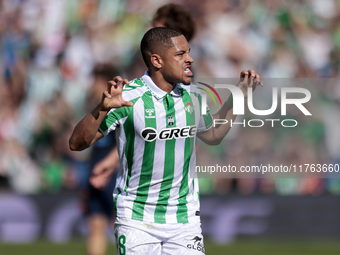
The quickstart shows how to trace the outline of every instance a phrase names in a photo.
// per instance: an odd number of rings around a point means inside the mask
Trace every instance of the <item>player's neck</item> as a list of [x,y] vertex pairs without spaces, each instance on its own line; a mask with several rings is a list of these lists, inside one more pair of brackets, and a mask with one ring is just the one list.
[[168,93],[172,91],[174,88],[176,84],[177,83],[172,84],[166,81],[162,74],[158,72],[156,72],[148,71],[149,74],[151,78],[156,85],[157,86],[162,90]]

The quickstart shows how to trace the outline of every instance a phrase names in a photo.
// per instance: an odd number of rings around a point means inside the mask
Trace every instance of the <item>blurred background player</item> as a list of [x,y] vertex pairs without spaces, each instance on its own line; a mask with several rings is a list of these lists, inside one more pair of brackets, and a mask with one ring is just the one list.
[[[115,132],[114,132],[94,145],[92,149],[88,164],[87,180],[85,186],[81,191],[82,200],[84,209],[84,213],[87,218],[88,231],[87,244],[87,251],[89,255],[100,255],[106,253],[107,241],[107,228],[109,224],[114,222],[114,205],[112,201],[112,191],[115,187],[116,175],[111,176],[117,168],[119,161],[117,150],[112,149],[116,146]],[[101,91],[107,87],[107,80],[111,78],[117,72],[111,65],[97,65],[93,71],[94,80],[90,91],[87,103],[88,107],[93,107],[95,100],[101,99]],[[90,177],[92,171],[95,171],[97,162],[101,160],[109,154],[110,154],[111,164],[112,170],[109,177],[104,175],[99,179],[92,180]]]
[[[85,200],[89,199],[87,203],[88,208],[87,211],[89,232],[87,244],[88,255],[100,255],[105,254],[107,245],[107,227],[113,218],[114,208],[112,193],[114,188],[116,175],[115,175],[119,160],[117,149],[115,146],[115,135],[110,133],[109,137],[106,137],[95,144],[93,150],[89,165],[92,170],[92,176],[90,179],[88,194],[85,194]],[[166,4],[157,10],[151,22],[151,27],[169,27],[174,28],[182,32],[188,42],[193,38],[195,31],[195,22],[191,13],[181,5],[175,4]],[[108,66],[99,66],[94,70],[95,80],[93,88],[93,96],[89,105],[93,108],[92,101],[97,102],[102,92],[106,89],[108,80],[111,80],[114,74]]]
[[196,29],[196,25],[193,16],[190,11],[189,11],[183,6],[178,4],[174,4],[170,3],[172,4],[167,4],[159,8],[156,12],[151,22],[151,27],[167,27],[176,29],[183,33],[186,38],[189,43],[195,34]]

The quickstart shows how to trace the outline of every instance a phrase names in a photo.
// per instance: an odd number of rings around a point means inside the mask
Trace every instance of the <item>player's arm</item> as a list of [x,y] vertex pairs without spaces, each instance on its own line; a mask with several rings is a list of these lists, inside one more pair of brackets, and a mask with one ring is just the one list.
[[87,148],[103,137],[103,134],[99,131],[99,127],[101,123],[109,111],[113,108],[119,108],[123,106],[133,106],[133,102],[125,101],[122,96],[122,91],[124,84],[129,84],[128,80],[123,80],[120,76],[116,76],[113,80],[108,82],[108,89],[103,92],[102,99],[95,109],[84,117],[76,126],[70,138],[69,142],[69,146],[71,150],[75,150],[79,151]]
[[100,189],[106,187],[110,179],[117,169],[117,168],[119,164],[119,157],[117,147],[116,147],[111,150],[111,151],[106,157],[97,163],[94,167],[92,171],[92,175],[90,179],[90,183],[96,188]]
[[[215,125],[207,131],[199,133],[197,136],[204,142],[210,145],[215,145],[220,144],[225,136],[229,131],[231,127],[230,125],[231,121],[234,121],[236,117],[233,113],[232,104],[227,102],[226,102],[217,113],[213,115],[213,119],[226,119],[228,122],[228,124],[223,124]],[[242,71],[240,75],[240,80],[237,85],[242,91],[246,100],[248,93],[247,95],[248,87],[252,87],[254,91],[258,85],[263,86],[263,82],[260,79],[260,75],[256,74],[254,70],[250,70],[246,71]]]

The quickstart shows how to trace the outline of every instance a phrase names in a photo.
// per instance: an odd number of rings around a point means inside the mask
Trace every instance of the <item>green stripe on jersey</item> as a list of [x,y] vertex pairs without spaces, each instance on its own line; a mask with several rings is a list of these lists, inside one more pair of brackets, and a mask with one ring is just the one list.
[[201,103],[202,99],[201,95],[195,92],[189,92],[192,94],[197,97],[198,101],[199,101],[199,105],[200,115],[202,115],[201,110]]
[[210,111],[208,108],[207,111],[205,115],[203,115],[203,117],[206,129],[210,128],[213,123],[213,119],[210,113]]
[[[168,201],[170,197],[170,191],[172,187],[172,183],[174,178],[175,160],[175,147],[176,139],[174,138],[171,140],[165,140],[165,154],[164,163],[163,178],[155,211],[154,217],[155,223],[166,223],[165,217],[167,209]],[[163,99],[163,103],[166,113],[167,128],[171,128],[176,127],[176,123],[175,110],[174,106],[175,104],[174,100],[169,92]]]
[[[134,107],[129,107],[133,109],[131,109],[129,118],[124,122],[123,126],[126,139],[125,154],[125,156],[127,160],[128,171],[127,175],[126,184],[124,190],[126,192],[128,188],[131,175],[134,153],[135,134],[134,127]],[[137,98],[131,101],[135,104],[140,97]]]
[[[134,201],[132,211],[132,219],[139,220],[143,220],[145,203],[147,199],[150,185],[152,177],[154,157],[155,151],[155,146],[156,140],[150,142],[145,142],[142,165],[141,170],[139,184],[137,190],[137,195]],[[148,91],[142,95],[142,99],[144,103],[144,114],[148,109],[155,111],[154,104],[152,98],[152,94]],[[156,129],[156,118],[145,118],[145,127],[150,127]]]
[[115,214],[117,217],[117,202],[118,196],[119,194],[120,196],[121,192],[120,188],[117,188],[118,192],[118,193],[115,197],[114,202]]
[[[189,192],[188,179],[190,163],[191,156],[193,151],[194,141],[195,137],[189,137],[185,139],[184,158],[184,162],[182,178],[179,194],[177,209],[177,213],[176,215],[178,223],[188,223],[188,212],[186,196],[187,196]],[[195,125],[195,111],[191,113],[185,110],[186,116],[186,125],[188,126]],[[191,104],[194,110],[193,104],[190,96],[188,92],[184,89],[182,89],[183,96],[182,99],[185,107],[189,102]]]
[[[205,115],[203,115],[204,123],[207,130],[212,124],[213,122],[213,119],[210,113],[210,111],[208,108],[207,111]],[[190,92],[198,98],[199,102],[200,115],[202,115],[201,111],[202,99],[201,95],[195,92]]]
[[[128,106],[125,106],[118,108],[111,112],[107,115],[105,117],[101,123],[100,125],[100,129],[104,132],[113,124],[117,121],[123,118],[128,116],[133,109],[133,107]],[[138,96],[136,99],[130,100],[131,102],[135,103],[139,98]]]
[[140,86],[145,86],[141,79],[139,78],[138,78],[134,80],[134,83],[139,85]]
[[123,88],[123,92],[125,91],[129,91],[134,89],[139,88],[143,86],[144,86],[144,85],[140,79],[139,78],[137,79],[132,80],[129,84],[125,84]]

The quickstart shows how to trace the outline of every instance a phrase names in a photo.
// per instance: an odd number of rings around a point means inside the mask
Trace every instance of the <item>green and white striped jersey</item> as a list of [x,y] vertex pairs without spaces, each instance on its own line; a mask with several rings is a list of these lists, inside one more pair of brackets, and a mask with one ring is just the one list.
[[120,158],[120,164],[115,189],[113,194],[116,208],[116,217],[159,223],[176,223],[199,222],[199,205],[198,182],[195,176],[189,175],[189,171],[195,169],[196,161],[195,147],[196,133],[208,130],[213,125],[213,119],[208,108],[205,115],[201,115],[201,90],[194,84],[187,86],[178,83],[172,92],[167,93],[156,86],[146,72],[142,77],[131,81],[129,85],[125,85],[123,91],[123,99],[134,103],[133,107],[123,107],[110,110],[100,126],[101,131],[105,136],[111,131],[116,129],[118,151]]

